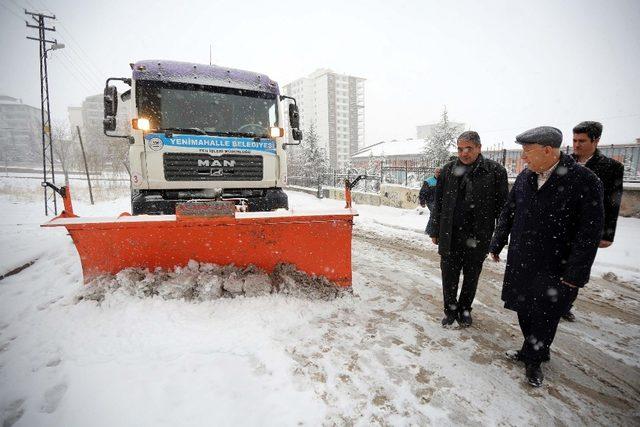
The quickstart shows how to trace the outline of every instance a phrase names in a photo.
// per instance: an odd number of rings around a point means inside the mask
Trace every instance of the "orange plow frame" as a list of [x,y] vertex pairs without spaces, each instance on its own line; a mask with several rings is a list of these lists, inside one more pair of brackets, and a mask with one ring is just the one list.
[[275,212],[236,213],[232,216],[212,217],[173,215],[146,215],[134,216],[123,214],[117,218],[81,218],[74,215],[68,189],[62,188],[66,210],[60,215],[41,226],[46,227],[65,226],[71,236],[80,257],[85,283],[98,276],[105,274],[115,274],[124,269],[133,267],[170,270],[178,266],[186,266],[190,260],[221,265],[233,264],[242,268],[252,264],[270,273],[278,263],[291,263],[306,274],[322,276],[342,287],[350,287],[352,282],[351,255],[351,245],[353,216],[358,214],[351,209],[350,189],[347,184],[345,197],[347,204],[345,210],[302,212],[291,211]]

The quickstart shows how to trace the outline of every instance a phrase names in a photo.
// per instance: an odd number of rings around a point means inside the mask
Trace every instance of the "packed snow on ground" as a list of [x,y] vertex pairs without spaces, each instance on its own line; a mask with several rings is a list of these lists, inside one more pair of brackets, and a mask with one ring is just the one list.
[[[517,425],[563,423],[624,424],[638,422],[637,399],[628,389],[640,389],[638,377],[640,343],[637,313],[640,273],[632,259],[640,233],[640,220],[621,218],[615,245],[599,253],[593,279],[611,271],[619,278],[610,285],[628,287],[622,301],[617,288],[598,287],[586,296],[597,312],[575,326],[560,325],[558,359],[547,367],[547,384],[540,390],[530,389],[523,381],[523,370],[500,359],[502,351],[520,341],[512,313],[502,310],[499,303],[501,265],[486,265],[487,275],[476,302],[477,320],[472,329],[444,329],[439,326],[441,292],[435,248],[423,233],[429,212],[360,205],[355,220],[353,293],[330,299],[299,293],[279,293],[219,298],[230,276],[264,280],[262,273],[193,263],[175,272],[153,273],[132,269],[88,287],[83,284],[78,254],[64,229],[39,227],[45,220],[38,181],[13,176],[0,179],[0,275],[34,262],[23,270],[0,280],[0,416],[4,425],[130,426],[153,425],[490,424]],[[82,216],[114,216],[129,209],[128,189],[119,183],[97,185],[95,206],[89,205],[86,187],[78,181],[74,184],[75,212]],[[288,192],[291,206],[297,209],[331,209],[343,207],[343,201],[317,199],[307,194]],[[167,285],[186,286],[187,281],[201,286],[196,294],[177,292]],[[598,309],[614,299],[620,313]],[[137,280],[153,291],[139,293]],[[305,281],[288,270],[299,283]],[[613,369],[603,380],[597,377]],[[211,280],[208,271],[221,279]]]

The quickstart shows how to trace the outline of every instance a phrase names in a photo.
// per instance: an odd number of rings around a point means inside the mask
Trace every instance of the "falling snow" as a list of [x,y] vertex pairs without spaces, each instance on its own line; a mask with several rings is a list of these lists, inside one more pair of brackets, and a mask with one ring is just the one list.
[[[0,204],[3,208],[1,265],[3,273],[36,260],[20,272],[0,280],[0,414],[5,425],[209,425],[214,419],[230,425],[368,424],[634,424],[640,400],[636,392],[639,381],[640,323],[638,316],[640,276],[633,254],[640,235],[640,220],[620,218],[616,244],[598,255],[590,284],[580,293],[576,309],[577,323],[561,323],[550,361],[545,367],[545,385],[534,392],[527,387],[522,366],[503,355],[521,343],[516,317],[502,307],[499,295],[504,264],[487,263],[479,282],[472,328],[441,328],[442,315],[439,258],[424,229],[427,218],[423,211],[357,205],[353,240],[353,290],[340,296],[320,278],[311,278],[286,265],[270,276],[256,269],[193,263],[175,271],[155,273],[132,268],[84,287],[75,247],[63,230],[39,228],[43,218],[37,190],[20,191],[26,180],[3,179],[0,186]],[[129,207],[126,191],[114,190],[96,206],[89,206],[80,190],[76,212],[82,216],[112,216]],[[289,191],[290,204],[297,209],[339,209],[345,203]]]

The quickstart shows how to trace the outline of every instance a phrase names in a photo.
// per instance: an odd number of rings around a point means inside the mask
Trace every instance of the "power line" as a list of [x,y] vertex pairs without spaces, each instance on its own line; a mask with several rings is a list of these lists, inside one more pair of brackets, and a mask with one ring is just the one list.
[[[65,46],[71,49],[63,51],[59,62],[65,69],[69,73],[75,77],[77,82],[90,94],[100,91],[93,88],[97,86],[99,89],[102,76],[98,73],[88,66],[89,62],[83,60],[83,55],[76,50],[75,46],[67,41]],[[57,20],[57,24],[69,38],[77,43],[77,41],[65,27],[63,23]],[[39,9],[44,10],[51,14],[49,9],[44,2],[38,1]],[[25,0],[26,3],[35,9],[34,4],[28,0]],[[77,49],[82,49],[79,45]]]
[[68,71],[75,76],[85,81],[83,83],[87,83],[89,88],[95,87],[97,82],[90,77],[86,75],[86,73],[81,69],[74,66],[74,61],[67,53],[63,53],[62,58],[68,63],[69,67]]
[[24,0],[25,2],[30,8],[35,9],[40,9],[45,11],[50,14],[52,14],[52,12],[45,7],[47,6],[42,4],[44,3],[38,2],[40,3],[40,7],[38,8],[34,7],[33,3],[32,3],[28,0]]
[[93,63],[93,59],[86,52],[73,36],[69,30],[61,23],[60,25],[63,32],[74,42],[80,52],[74,50],[76,49],[73,46],[72,48],[78,57],[82,57],[84,55],[87,61],[83,63],[86,66],[87,70],[99,77],[98,80],[103,80],[101,73],[98,67]]
[[0,3],[0,6],[4,7],[5,9],[15,17],[21,21],[23,21],[23,17],[19,15],[14,11],[6,4],[2,3]]
[[67,72],[75,77],[76,77],[76,81],[90,94],[94,92],[92,88],[88,85],[86,81],[79,77],[79,75],[75,73],[72,66],[68,65],[67,61],[69,60],[65,58],[65,57],[61,55],[60,58],[62,59],[59,63]]
[[[80,52],[76,51],[74,46],[70,45],[71,50],[82,60],[83,58],[87,60],[81,62],[81,64],[86,67],[88,74],[94,74],[97,78],[98,82],[104,79],[100,70],[96,65],[90,55],[85,52],[81,45],[68,29],[62,21],[58,21],[58,24],[61,30],[68,38],[70,40],[74,42]],[[49,11],[46,4],[43,0],[34,0],[42,6],[45,10]],[[26,0],[28,4],[28,0]]]
[[[66,47],[70,49],[67,54],[71,63],[76,63],[74,67],[76,69],[81,69],[91,76],[90,80],[102,81],[103,77],[98,67],[95,66],[91,57],[82,48],[80,44],[74,36],[71,33],[62,21],[60,21],[58,16],[57,24],[61,33],[65,38]],[[50,10],[44,1],[35,0],[40,6],[40,8],[50,13]],[[32,8],[33,4],[29,0],[25,0]],[[77,56],[78,60],[72,58],[72,54]]]
[[[84,67],[83,70],[95,80],[99,81],[103,80],[100,74],[90,67],[88,66],[90,62],[83,61],[83,57],[81,53],[77,50],[72,43],[70,46],[72,53],[79,58],[78,65]],[[71,37],[68,37],[72,40],[76,40]],[[89,58],[85,56],[86,60]],[[71,36],[70,34],[67,35]]]

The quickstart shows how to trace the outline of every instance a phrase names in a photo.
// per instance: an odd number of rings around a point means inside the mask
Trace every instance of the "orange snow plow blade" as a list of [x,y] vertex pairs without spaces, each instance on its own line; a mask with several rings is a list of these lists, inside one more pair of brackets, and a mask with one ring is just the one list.
[[[177,215],[146,215],[134,216],[124,214],[116,218],[86,218],[76,217],[71,209],[41,226],[46,227],[65,226],[72,238],[80,257],[85,283],[98,276],[105,274],[115,274],[124,269],[133,267],[170,270],[178,266],[186,266],[190,260],[221,265],[233,264],[242,268],[252,264],[270,273],[278,263],[290,263],[309,275],[323,276],[341,287],[350,287],[352,282],[351,257],[351,243],[353,216],[358,214],[349,207],[343,210],[302,212],[291,211],[275,212],[240,212],[226,213],[221,216],[208,216],[207,208],[193,210],[194,204],[178,205]],[[71,198],[67,190],[64,198]]]

